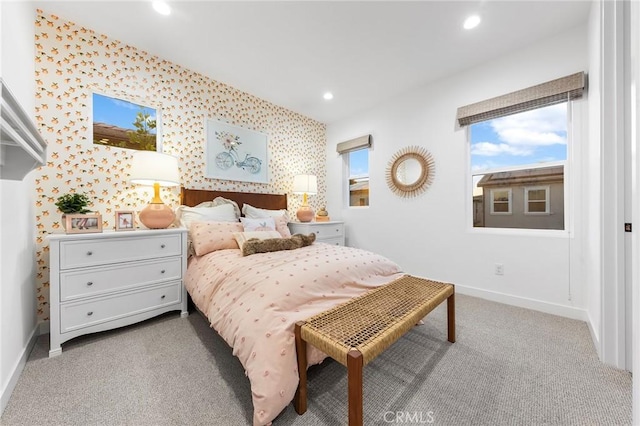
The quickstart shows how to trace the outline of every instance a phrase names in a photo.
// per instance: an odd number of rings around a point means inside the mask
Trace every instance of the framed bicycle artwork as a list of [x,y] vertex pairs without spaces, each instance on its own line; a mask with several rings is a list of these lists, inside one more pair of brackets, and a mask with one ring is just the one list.
[[268,183],[268,138],[266,134],[228,124],[211,119],[205,119],[206,148],[205,152],[206,158],[206,166],[205,177],[227,180],[260,183]]

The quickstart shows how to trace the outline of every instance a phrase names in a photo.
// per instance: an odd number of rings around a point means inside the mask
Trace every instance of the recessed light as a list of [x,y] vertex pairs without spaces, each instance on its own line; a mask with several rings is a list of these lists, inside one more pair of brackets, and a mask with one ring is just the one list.
[[478,26],[481,21],[481,18],[477,15],[472,15],[465,20],[463,25],[464,29],[468,29],[466,30],[472,29]]
[[160,0],[155,0],[151,3],[155,11],[163,15],[168,15],[171,13],[171,9],[169,5],[164,1]]
[[328,92],[324,93],[323,97],[325,100],[329,100],[333,99],[333,94],[331,92]]

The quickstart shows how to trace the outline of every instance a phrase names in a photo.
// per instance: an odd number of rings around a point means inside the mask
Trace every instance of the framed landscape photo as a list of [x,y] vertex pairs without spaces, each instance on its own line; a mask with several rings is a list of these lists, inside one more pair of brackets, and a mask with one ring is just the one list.
[[67,234],[88,233],[98,233],[102,232],[102,218],[100,214],[67,214],[65,218],[65,226]]
[[206,147],[206,166],[205,177],[218,179],[259,183],[269,183],[268,164],[268,136],[262,133],[210,119],[205,119]]
[[160,124],[156,108],[121,99],[115,97],[94,92],[92,97],[93,105],[93,140],[94,144],[139,150],[158,151],[161,144],[158,136],[161,135]]
[[134,230],[135,228],[134,217],[135,219],[135,213],[132,211],[116,211],[115,216],[115,231],[121,231]]

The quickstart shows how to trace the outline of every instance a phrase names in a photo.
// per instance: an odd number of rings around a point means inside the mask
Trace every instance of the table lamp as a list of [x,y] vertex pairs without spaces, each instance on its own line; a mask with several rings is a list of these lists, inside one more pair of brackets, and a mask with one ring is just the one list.
[[314,212],[308,204],[308,194],[314,195],[317,194],[317,177],[314,175],[297,175],[294,177],[293,188],[293,194],[304,194],[303,198],[303,202],[296,214],[297,217],[300,222],[310,222],[314,217]]
[[151,151],[137,151],[133,153],[129,181],[134,184],[147,185],[152,185],[154,188],[154,196],[149,205],[144,208],[139,214],[139,219],[142,224],[151,229],[162,229],[166,228],[172,224],[175,218],[175,214],[172,208],[164,204],[160,198],[160,186],[176,186],[180,184],[180,179],[177,158],[169,155]]

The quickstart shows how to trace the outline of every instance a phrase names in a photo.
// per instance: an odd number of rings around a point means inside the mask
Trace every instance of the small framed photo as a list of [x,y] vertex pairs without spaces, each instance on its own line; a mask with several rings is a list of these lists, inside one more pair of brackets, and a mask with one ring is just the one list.
[[116,211],[115,216],[115,230],[118,231],[135,230],[134,215],[134,211]]
[[69,214],[65,216],[66,234],[83,233],[98,233],[102,232],[102,218],[100,214]]

